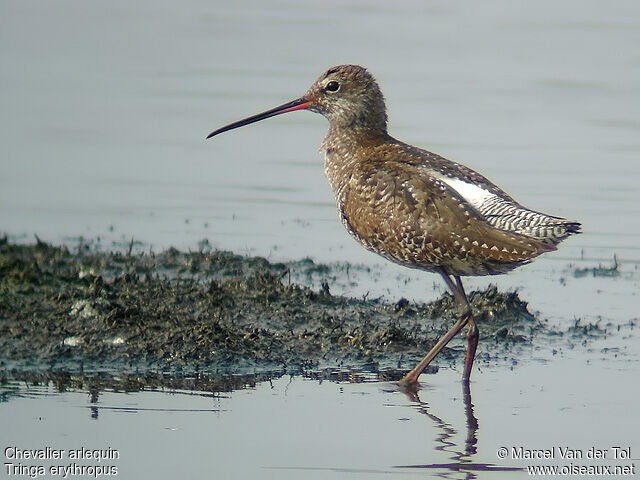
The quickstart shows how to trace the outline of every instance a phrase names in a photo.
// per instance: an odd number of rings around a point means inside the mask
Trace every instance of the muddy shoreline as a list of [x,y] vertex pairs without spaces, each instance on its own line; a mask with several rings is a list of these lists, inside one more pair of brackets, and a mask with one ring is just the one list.
[[[81,246],[76,250],[40,242],[29,245],[12,243],[0,238],[0,380],[10,378],[68,384],[87,384],[87,378],[101,378],[113,388],[127,389],[136,384],[165,385],[182,378],[189,386],[198,378],[210,389],[225,389],[272,375],[292,374],[323,375],[328,371],[369,371],[395,378],[411,368],[452,324],[457,313],[449,293],[429,304],[412,304],[403,299],[391,304],[380,299],[355,299],[331,295],[328,281],[318,291],[290,280],[330,269],[309,260],[287,263],[272,263],[263,258],[244,256],[208,248],[193,253],[169,249],[159,253],[104,252]],[[535,336],[558,335],[532,314],[516,293],[502,293],[493,287],[469,294],[481,328],[480,362],[496,359],[516,361],[518,349],[531,344]],[[463,342],[445,350],[442,361],[459,362],[464,352]]]

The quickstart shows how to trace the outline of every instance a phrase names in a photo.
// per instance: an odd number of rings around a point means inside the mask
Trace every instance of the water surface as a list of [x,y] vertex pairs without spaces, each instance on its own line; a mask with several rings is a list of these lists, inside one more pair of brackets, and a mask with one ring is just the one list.
[[[566,242],[561,249],[508,276],[489,279],[503,289],[516,288],[539,317],[565,327],[575,321],[611,323],[626,332],[586,344],[538,345],[516,365],[480,364],[472,385],[473,415],[468,417],[457,372],[444,368],[426,382],[418,403],[384,383],[320,383],[296,377],[217,397],[150,392],[101,394],[95,405],[84,391],[64,393],[24,387],[26,393],[1,405],[2,443],[34,448],[50,443],[56,447],[112,445],[123,453],[118,465],[122,478],[165,478],[206,474],[228,478],[418,477],[430,476],[512,478],[513,472],[484,472],[488,466],[523,467],[522,462],[500,462],[495,453],[500,446],[551,447],[550,440],[574,448],[631,446],[637,461],[637,334],[622,327],[637,318],[640,252],[640,122],[639,5],[633,1],[444,3],[324,2],[123,2],[86,3],[66,0],[54,2],[5,2],[0,20],[0,109],[0,230],[14,239],[32,242],[34,234],[47,241],[74,245],[81,236],[108,249],[127,246],[132,237],[142,242],[138,249],[192,248],[205,237],[215,246],[286,261],[310,256],[318,261],[362,263],[371,274],[339,277],[331,284],[333,293],[431,301],[444,290],[437,277],[392,266],[361,249],[340,226],[317,150],[326,129],[325,119],[303,111],[277,118],[205,141],[206,134],[218,126],[298,97],[327,66],[360,62],[377,76],[388,101],[391,133],[398,138],[435,151],[481,171],[529,207],[582,221],[585,233]],[[574,269],[610,265],[615,253],[620,263],[618,277],[575,276]],[[485,286],[488,279],[473,279],[469,287]],[[468,431],[471,417],[478,419],[478,430]]]

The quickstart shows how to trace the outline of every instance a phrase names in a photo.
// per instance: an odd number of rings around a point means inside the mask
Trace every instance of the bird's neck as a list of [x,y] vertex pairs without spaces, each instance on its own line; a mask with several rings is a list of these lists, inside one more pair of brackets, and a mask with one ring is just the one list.
[[331,149],[343,152],[344,154],[349,153],[354,154],[359,150],[383,143],[389,141],[390,137],[386,130],[386,125],[378,125],[374,126],[362,124],[356,125],[352,124],[347,126],[337,123],[331,122],[328,130],[323,142],[322,147],[324,150]]
[[318,112],[323,114],[330,121],[330,130],[338,130],[346,132],[352,135],[386,135],[387,131],[387,115],[382,94],[378,95],[368,96],[363,97],[361,102],[347,102],[339,103],[335,108]]
[[344,187],[349,181],[357,163],[364,161],[370,156],[366,152],[392,139],[385,131],[357,128],[344,128],[339,125],[331,124],[320,150],[325,154],[325,173],[338,200],[338,202],[344,190]]

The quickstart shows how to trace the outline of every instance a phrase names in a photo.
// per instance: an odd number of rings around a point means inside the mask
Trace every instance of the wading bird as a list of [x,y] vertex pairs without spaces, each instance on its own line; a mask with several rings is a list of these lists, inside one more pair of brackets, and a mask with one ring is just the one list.
[[387,117],[383,94],[374,78],[365,68],[355,65],[341,65],[329,69],[319,77],[302,97],[275,108],[227,125],[210,133],[206,138],[277,115],[298,110],[310,110],[328,118],[329,128],[322,146],[325,153],[325,173],[335,195],[340,218],[348,232],[365,248],[403,266],[439,273],[462,309],[461,317],[415,368],[401,380],[400,384],[411,385],[451,339],[466,325],[468,345],[462,380],[468,383],[480,335],[460,277],[501,274],[527,263],[542,253],[555,250],[557,244],[572,234],[581,232],[579,223],[525,208],[485,177],[469,168],[428,151],[401,142],[387,134]]

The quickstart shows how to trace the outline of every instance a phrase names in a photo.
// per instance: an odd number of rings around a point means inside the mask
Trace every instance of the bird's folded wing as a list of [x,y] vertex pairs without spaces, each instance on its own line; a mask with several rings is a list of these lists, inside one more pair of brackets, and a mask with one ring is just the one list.
[[366,247],[404,264],[443,264],[451,261],[457,265],[466,262],[473,271],[473,262],[478,263],[475,274],[491,272],[481,272],[491,267],[486,263],[522,264],[546,251],[555,250],[553,246],[519,234],[503,231],[491,226],[465,199],[443,182],[421,169],[387,160],[383,162],[361,162],[355,167],[343,196],[341,208],[352,232]]

